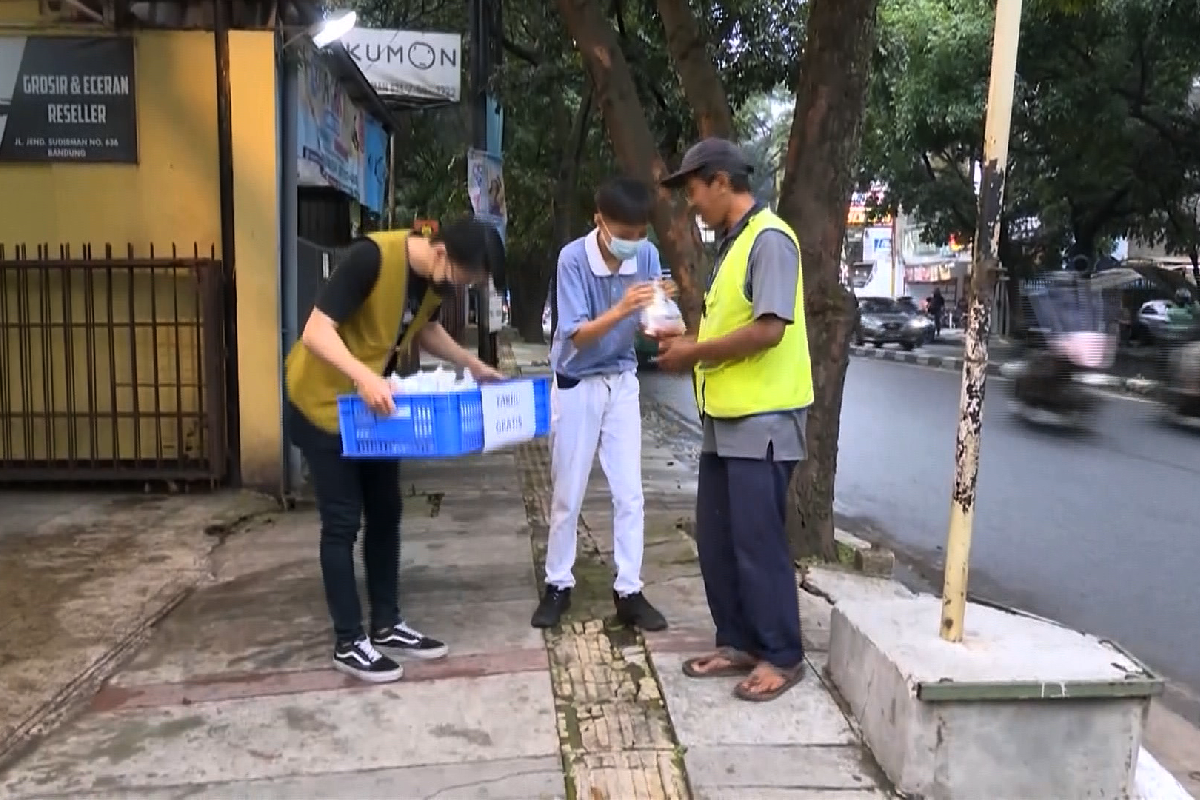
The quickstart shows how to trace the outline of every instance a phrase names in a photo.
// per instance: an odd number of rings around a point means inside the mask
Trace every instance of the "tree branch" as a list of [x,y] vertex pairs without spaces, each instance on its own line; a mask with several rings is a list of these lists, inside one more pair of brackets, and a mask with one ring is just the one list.
[[502,46],[504,50],[531,65],[536,67],[541,65],[541,56],[531,49],[512,41],[506,37],[502,37]]
[[[973,237],[975,226],[975,221],[971,219],[964,211],[955,204],[950,209],[950,213],[958,223],[962,230],[971,232]],[[921,152],[921,159],[928,177],[931,183],[937,183],[939,179],[937,170],[933,164],[927,153]],[[955,167],[955,173],[961,177],[959,170]],[[975,192],[972,185],[972,193]]]

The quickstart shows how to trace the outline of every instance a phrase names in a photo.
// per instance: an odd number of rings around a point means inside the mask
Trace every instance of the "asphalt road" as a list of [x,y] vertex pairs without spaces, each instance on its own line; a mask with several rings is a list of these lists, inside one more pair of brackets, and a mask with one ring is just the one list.
[[[1093,435],[1070,437],[1032,428],[1013,418],[1008,408],[1008,381],[991,377],[986,408],[972,554],[971,592],[1115,640],[1164,674],[1186,693],[1200,696],[1200,454],[1200,436],[1160,425],[1153,404],[1115,396],[1104,403]],[[844,527],[889,545],[928,576],[938,575],[948,522],[960,380],[958,373],[863,359],[852,359],[844,398],[837,483],[837,512]],[[647,372],[642,381],[648,393],[684,417],[696,420],[688,379]],[[1174,690],[1171,705],[1195,722],[1200,721],[1200,704]]]

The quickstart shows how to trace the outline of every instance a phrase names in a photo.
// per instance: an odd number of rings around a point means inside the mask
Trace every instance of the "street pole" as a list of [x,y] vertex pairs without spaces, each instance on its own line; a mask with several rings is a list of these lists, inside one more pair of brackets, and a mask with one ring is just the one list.
[[396,135],[395,131],[389,132],[387,158],[388,156],[386,204],[385,219],[386,230],[395,230],[395,206],[396,202],[395,185],[395,161]]
[[968,321],[965,332],[964,357],[959,420],[956,438],[956,465],[946,553],[940,635],[945,641],[962,642],[967,595],[968,569],[976,492],[993,292],[999,267],[998,252],[1022,8],[1022,0],[997,0],[991,70],[985,129],[984,153],[972,267]]
[[[467,0],[471,49],[470,76],[470,108],[471,146],[480,151],[488,151],[488,118],[489,114],[488,85],[491,74],[495,47],[492,41],[493,31],[488,10],[489,0]],[[485,363],[495,366],[498,362],[496,333],[490,330],[489,314],[490,310],[491,292],[487,286],[476,290],[476,318],[478,338],[477,356]]]

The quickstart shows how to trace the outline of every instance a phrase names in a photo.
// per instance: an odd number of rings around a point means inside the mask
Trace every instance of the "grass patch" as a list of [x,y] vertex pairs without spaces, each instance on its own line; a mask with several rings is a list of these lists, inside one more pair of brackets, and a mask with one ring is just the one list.
[[837,557],[837,563],[852,568],[856,565],[856,549],[840,541],[835,541]]
[[574,753],[581,752],[583,748],[582,734],[580,729],[577,710],[571,702],[559,702],[557,707],[562,719],[565,730],[560,733],[560,744],[565,753]]

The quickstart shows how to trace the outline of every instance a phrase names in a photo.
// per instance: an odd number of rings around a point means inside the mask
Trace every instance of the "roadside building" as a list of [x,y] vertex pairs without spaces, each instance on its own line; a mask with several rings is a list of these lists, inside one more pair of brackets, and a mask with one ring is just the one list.
[[131,2],[127,0],[8,0],[0,9],[0,482],[176,481],[248,486],[283,495],[296,471],[281,426],[281,363],[328,264],[328,252],[358,230],[377,225],[384,208],[391,113],[340,43],[317,48],[311,35],[322,19],[315,3]]

